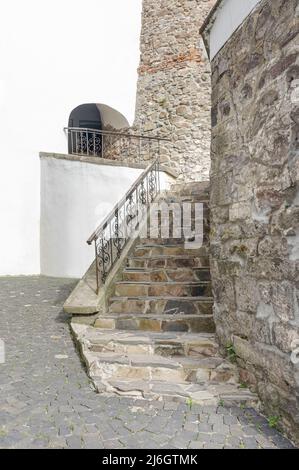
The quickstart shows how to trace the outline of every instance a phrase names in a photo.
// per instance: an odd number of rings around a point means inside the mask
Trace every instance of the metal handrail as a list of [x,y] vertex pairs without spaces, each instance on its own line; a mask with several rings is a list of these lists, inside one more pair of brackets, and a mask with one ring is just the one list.
[[120,257],[129,240],[137,234],[140,227],[140,223],[147,211],[149,204],[152,203],[160,192],[160,165],[158,156],[153,163],[150,164],[138,178],[125,195],[115,206],[89,238],[87,242],[90,246],[94,241],[95,247],[96,277],[98,291],[101,283],[105,284],[108,275]]
[[136,189],[140,183],[148,174],[149,173],[156,162],[150,164],[132,185],[125,195],[123,197],[114,207],[111,211],[105,218],[100,225],[93,233],[89,238],[87,241],[87,244],[91,245],[102,231],[106,228],[107,224],[111,218],[112,218],[115,213],[115,211],[123,205],[130,196]]
[[64,127],[64,132],[73,131],[86,132],[91,133],[95,133],[103,135],[109,135],[123,137],[141,139],[146,139],[160,141],[166,141],[170,142],[172,140],[168,137],[164,137],[147,135],[143,134],[134,134],[126,132],[121,132],[102,130],[88,128],[72,127]]
[[170,142],[169,138],[150,135],[135,134],[130,132],[103,130],[75,127],[65,127],[64,130],[68,138],[69,154],[76,155],[80,155],[98,157],[108,159],[130,159],[139,162],[143,160],[152,160],[153,147],[158,147],[158,154],[161,142]]

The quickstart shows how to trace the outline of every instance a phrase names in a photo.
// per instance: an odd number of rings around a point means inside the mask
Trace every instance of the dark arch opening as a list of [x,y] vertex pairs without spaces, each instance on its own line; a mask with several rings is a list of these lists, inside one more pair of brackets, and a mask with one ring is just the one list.
[[[129,124],[126,118],[118,111],[104,104],[89,103],[80,105],[73,109],[69,117],[68,126],[68,150],[69,154],[73,154],[97,156],[103,156],[103,146],[105,143],[105,149],[110,142],[114,137],[109,135],[109,130],[113,135],[113,131],[121,131],[129,128]],[[105,136],[102,135],[101,131],[105,131]]]
[[75,108],[71,113],[69,119],[68,127],[75,128],[86,128],[98,130],[102,130],[102,122],[100,110],[96,104],[84,104]]

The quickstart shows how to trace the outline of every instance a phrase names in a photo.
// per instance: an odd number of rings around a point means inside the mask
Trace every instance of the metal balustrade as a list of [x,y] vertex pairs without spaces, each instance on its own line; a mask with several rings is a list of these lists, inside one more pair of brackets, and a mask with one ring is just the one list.
[[122,252],[129,240],[133,238],[138,232],[140,225],[146,214],[150,203],[154,201],[160,190],[159,158],[156,158],[154,162],[148,166],[146,170],[140,176],[127,193],[113,209],[87,241],[90,246],[94,242],[95,250],[97,289],[98,291],[101,283],[105,283],[108,275],[121,256]]
[[160,152],[160,141],[168,141],[168,139],[152,136],[142,135],[126,132],[119,132],[86,128],[66,127],[64,130],[68,138],[69,154],[81,156],[98,157],[113,160],[126,160],[130,159],[135,162],[148,161],[152,161],[155,156]]

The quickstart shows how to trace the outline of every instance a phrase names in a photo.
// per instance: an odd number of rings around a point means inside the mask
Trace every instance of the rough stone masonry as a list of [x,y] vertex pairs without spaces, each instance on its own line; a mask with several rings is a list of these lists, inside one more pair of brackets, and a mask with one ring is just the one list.
[[212,61],[212,142],[211,165],[211,249],[212,253],[211,266],[215,299],[214,312],[218,335],[224,348],[232,341],[240,365],[243,381],[252,384],[258,391],[266,410],[299,442],[299,365],[292,360],[299,337],[299,307],[298,303],[299,269],[299,164],[298,154],[299,114],[298,102],[299,68],[298,48],[299,8],[297,0],[262,0]]
[[179,179],[204,181],[209,179],[210,159],[210,67],[205,50],[198,33],[199,29],[208,13],[214,4],[216,0],[143,0],[142,27],[140,48],[141,52],[137,95],[135,128],[143,133],[155,134],[170,137],[171,143],[162,145],[162,162],[170,164],[180,175]]

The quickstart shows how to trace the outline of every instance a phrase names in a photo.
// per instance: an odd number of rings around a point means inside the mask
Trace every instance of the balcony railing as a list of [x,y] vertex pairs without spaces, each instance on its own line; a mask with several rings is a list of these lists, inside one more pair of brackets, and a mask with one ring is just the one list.
[[64,130],[68,137],[69,154],[83,156],[97,157],[114,160],[123,160],[130,159],[135,162],[146,161],[150,161],[157,157],[160,152],[160,141],[168,141],[168,139],[153,136],[141,135],[125,132],[121,132],[98,130],[86,128],[65,127]]

